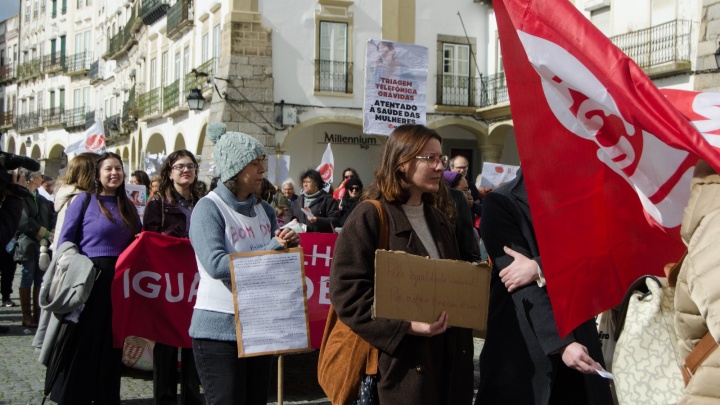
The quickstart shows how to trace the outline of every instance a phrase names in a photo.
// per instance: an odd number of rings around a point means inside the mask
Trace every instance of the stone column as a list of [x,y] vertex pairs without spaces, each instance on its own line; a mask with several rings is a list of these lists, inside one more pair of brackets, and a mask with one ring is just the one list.
[[480,145],[479,148],[481,152],[482,160],[484,162],[488,162],[499,163],[501,158],[502,154],[503,145],[489,144],[484,145]]

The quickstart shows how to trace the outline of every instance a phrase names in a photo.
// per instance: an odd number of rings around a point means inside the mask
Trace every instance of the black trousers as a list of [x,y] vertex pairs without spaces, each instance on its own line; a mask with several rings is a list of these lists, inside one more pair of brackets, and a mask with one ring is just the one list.
[[153,392],[156,405],[173,405],[177,404],[190,405],[202,405],[203,401],[200,392],[200,381],[195,363],[192,349],[181,349],[181,374],[180,372],[181,391],[180,396],[182,401],[178,401],[177,392],[178,375],[177,370],[178,348],[159,343],[156,343],[153,351]]
[[0,250],[0,293],[2,296],[2,300],[9,300],[12,293],[12,286],[16,270],[16,264],[14,261],[12,256],[2,247]]
[[112,339],[112,315],[111,286],[114,276],[117,257],[100,257],[91,259],[99,273],[72,337],[72,344],[67,363],[52,390],[51,399],[61,405],[120,405],[121,368],[122,350],[113,348]]

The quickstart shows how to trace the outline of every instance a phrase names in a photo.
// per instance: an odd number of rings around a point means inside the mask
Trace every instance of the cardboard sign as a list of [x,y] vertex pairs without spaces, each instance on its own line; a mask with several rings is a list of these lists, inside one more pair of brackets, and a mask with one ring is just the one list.
[[434,259],[413,255],[403,252],[377,250],[375,261],[375,293],[373,311],[373,317],[432,323],[437,320],[442,311],[448,312],[448,325],[476,329],[484,333],[486,329],[488,313],[491,268],[485,263],[477,265],[462,261]]

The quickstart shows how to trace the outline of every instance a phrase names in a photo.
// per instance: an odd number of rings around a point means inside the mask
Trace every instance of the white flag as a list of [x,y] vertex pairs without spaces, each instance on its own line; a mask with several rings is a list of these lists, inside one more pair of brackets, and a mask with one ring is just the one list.
[[104,133],[104,129],[102,121],[96,121],[92,126],[85,131],[81,139],[70,144],[65,150],[65,154],[77,154],[87,152],[101,154],[105,152],[106,139]]
[[334,160],[333,153],[329,142],[326,149],[323,154],[321,164],[317,167],[317,171],[320,173],[322,178],[324,182],[323,190],[327,192],[329,191],[333,178],[334,166]]

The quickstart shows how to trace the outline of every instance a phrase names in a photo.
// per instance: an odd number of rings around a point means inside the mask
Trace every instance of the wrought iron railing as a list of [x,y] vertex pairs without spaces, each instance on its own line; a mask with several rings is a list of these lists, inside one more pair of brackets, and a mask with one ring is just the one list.
[[89,77],[91,82],[96,80],[100,78],[99,60],[94,61],[96,62],[91,63],[89,73]]
[[30,113],[19,115],[16,122],[16,128],[18,132],[22,132],[36,129],[40,127],[40,115],[36,112],[30,112]]
[[166,112],[172,109],[177,107],[182,104],[182,94],[180,90],[180,78],[174,82],[163,89],[163,112]]
[[133,10],[127,23],[119,32],[110,39],[107,51],[104,57],[115,59],[120,56],[121,52],[126,51],[136,42],[133,32],[135,23],[137,19],[135,8]]
[[692,21],[684,20],[675,20],[645,29],[611,37],[611,41],[617,46],[641,68],[648,68],[674,62],[690,62],[692,43],[691,39],[692,27]]
[[89,111],[85,113],[85,129],[89,129],[96,121],[96,113],[93,109],[93,111]]
[[22,81],[28,79],[41,75],[41,60],[38,58],[23,63],[18,66],[17,74],[18,80]]
[[168,37],[172,39],[175,34],[179,33],[182,29],[193,25],[193,18],[190,11],[191,0],[177,0],[175,4],[167,11],[167,25],[166,29]]
[[66,130],[77,130],[85,127],[85,117],[86,107],[85,106],[72,109],[66,110],[63,117],[62,123]]
[[482,77],[482,87],[480,107],[485,107],[509,101],[509,97],[505,73],[499,73]]
[[[211,88],[211,84],[208,82],[207,77],[197,76],[193,73],[188,73],[184,79],[184,94],[190,94],[190,91],[195,88],[198,88],[202,90],[207,88]],[[206,73],[210,76],[215,76],[215,58],[212,58],[202,64],[195,69],[197,72]]]
[[315,60],[315,92],[322,92],[347,93],[349,94],[353,92],[353,62],[341,62],[325,60]]
[[117,137],[120,131],[121,125],[121,118],[120,114],[116,114],[105,118],[103,123],[104,131],[106,138],[111,139]]
[[13,65],[14,64],[10,64],[6,65],[0,66],[0,83],[5,82],[11,81],[16,78],[15,77],[15,69]]
[[92,63],[92,52],[88,51],[84,51],[67,56],[63,65],[63,71],[67,74],[80,73],[89,71]]
[[153,24],[160,19],[165,15],[169,7],[168,0],[142,0],[142,2],[140,14],[144,24],[149,25]]
[[127,100],[123,104],[123,111],[122,118],[125,120],[136,120],[138,117],[138,107],[136,101],[136,97],[135,86],[133,85],[130,89]]
[[56,53],[51,53],[47,55],[43,56],[42,63],[42,72],[44,73],[62,70],[63,69],[63,65],[65,61],[65,55],[60,52],[54,52]]
[[464,106],[477,107],[481,106],[483,97],[482,92],[482,79],[478,78],[448,74],[439,74],[437,77],[437,104],[448,106]]
[[9,127],[13,125],[15,120],[14,111],[9,111],[7,112],[0,112],[0,127],[5,128],[5,127]]
[[43,109],[41,114],[42,126],[45,127],[59,125],[62,123],[62,119],[63,111],[57,107],[52,107],[54,108]]
[[145,117],[150,115],[161,111],[161,97],[162,87],[158,87],[138,96],[139,117]]

